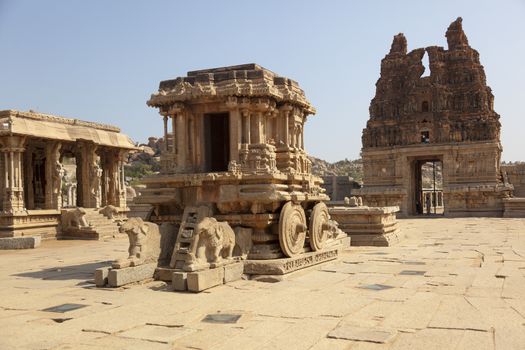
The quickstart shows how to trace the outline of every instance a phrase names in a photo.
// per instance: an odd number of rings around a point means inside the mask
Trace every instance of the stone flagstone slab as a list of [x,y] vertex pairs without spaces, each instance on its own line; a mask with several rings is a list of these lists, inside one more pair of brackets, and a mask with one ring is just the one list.
[[120,337],[137,339],[163,343],[169,343],[177,339],[197,331],[194,329],[179,327],[169,327],[150,325],[144,325],[116,334]]
[[388,329],[376,328],[366,328],[349,325],[343,325],[331,331],[328,335],[329,338],[344,339],[348,340],[369,342],[376,343],[386,343],[390,341],[396,337],[397,331]]

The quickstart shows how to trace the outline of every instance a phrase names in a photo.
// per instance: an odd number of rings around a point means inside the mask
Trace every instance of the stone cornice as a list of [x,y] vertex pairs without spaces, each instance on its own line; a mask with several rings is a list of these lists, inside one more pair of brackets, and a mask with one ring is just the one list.
[[111,125],[99,123],[84,121],[82,120],[47,114],[34,112],[29,112],[13,110],[2,110],[0,113],[0,118],[12,117],[19,118],[30,119],[39,121],[43,121],[56,123],[70,125],[83,126],[96,129],[120,133],[120,128]]
[[271,97],[278,103],[288,103],[296,105],[304,109],[310,114],[315,114],[315,109],[306,98],[304,92],[294,80],[279,76],[273,72],[255,64],[248,64],[229,67],[225,67],[189,72],[187,76],[161,82],[158,91],[152,95],[147,104],[153,107],[160,107],[179,102],[193,101],[199,99],[239,97]]

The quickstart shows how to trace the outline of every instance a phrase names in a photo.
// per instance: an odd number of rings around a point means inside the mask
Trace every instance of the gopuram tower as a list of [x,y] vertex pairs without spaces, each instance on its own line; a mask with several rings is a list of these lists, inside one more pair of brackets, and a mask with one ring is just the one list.
[[[416,49],[407,53],[407,40],[402,33],[395,36],[390,51],[381,62],[381,74],[376,84],[376,93],[370,104],[370,116],[362,136],[362,154],[364,166],[364,186],[361,192],[366,204],[374,206],[399,206],[401,215],[433,214],[440,213],[446,216],[501,216],[503,212],[502,198],[509,196],[512,187],[503,183],[500,171],[500,160],[501,152],[499,115],[493,110],[494,97],[486,82],[486,76],[477,51],[470,46],[462,27],[462,19],[458,18],[448,26],[446,34],[448,49],[437,46]],[[425,70],[422,60],[428,54],[430,72],[429,76],[422,76]]]

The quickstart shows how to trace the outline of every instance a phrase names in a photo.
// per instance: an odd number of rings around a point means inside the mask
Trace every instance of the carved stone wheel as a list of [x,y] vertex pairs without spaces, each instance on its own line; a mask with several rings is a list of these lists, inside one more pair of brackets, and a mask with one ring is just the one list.
[[325,203],[321,202],[316,204],[312,210],[310,217],[309,230],[309,240],[310,246],[314,252],[322,249],[328,238],[329,233],[326,229],[326,225],[328,224],[330,218],[328,208]]
[[288,201],[283,207],[280,214],[279,225],[279,239],[281,248],[285,255],[289,257],[295,256],[303,252],[306,236],[307,229],[305,212],[301,206]]

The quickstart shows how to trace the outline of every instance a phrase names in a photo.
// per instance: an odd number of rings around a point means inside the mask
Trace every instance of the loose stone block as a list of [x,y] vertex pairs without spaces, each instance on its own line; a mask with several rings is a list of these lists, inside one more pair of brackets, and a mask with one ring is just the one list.
[[224,278],[224,268],[220,267],[221,268],[216,268],[202,271],[192,272],[187,274],[187,282],[188,290],[194,292],[199,292],[212,287],[223,284]]
[[40,246],[41,240],[41,236],[32,236],[30,237],[14,237],[0,238],[0,249],[6,249],[4,250],[13,249],[32,249]]
[[157,265],[155,263],[140,265],[135,267],[131,267],[119,269],[113,269],[109,270],[108,277],[108,283],[110,287],[117,287],[125,285],[130,283],[142,281],[148,279],[153,278],[154,273]]
[[224,266],[224,283],[226,283],[238,280],[242,278],[243,273],[244,269],[244,265],[243,262],[238,262]]
[[94,277],[95,283],[97,287],[103,287],[108,284],[108,275],[111,268],[109,267],[103,267],[95,270]]
[[170,283],[171,282],[172,282],[173,273],[176,271],[172,268],[158,267],[155,272],[154,276],[155,280],[158,280]]
[[185,272],[175,272],[173,273],[172,274],[172,286],[175,291],[184,291],[188,290],[187,277],[187,273]]

